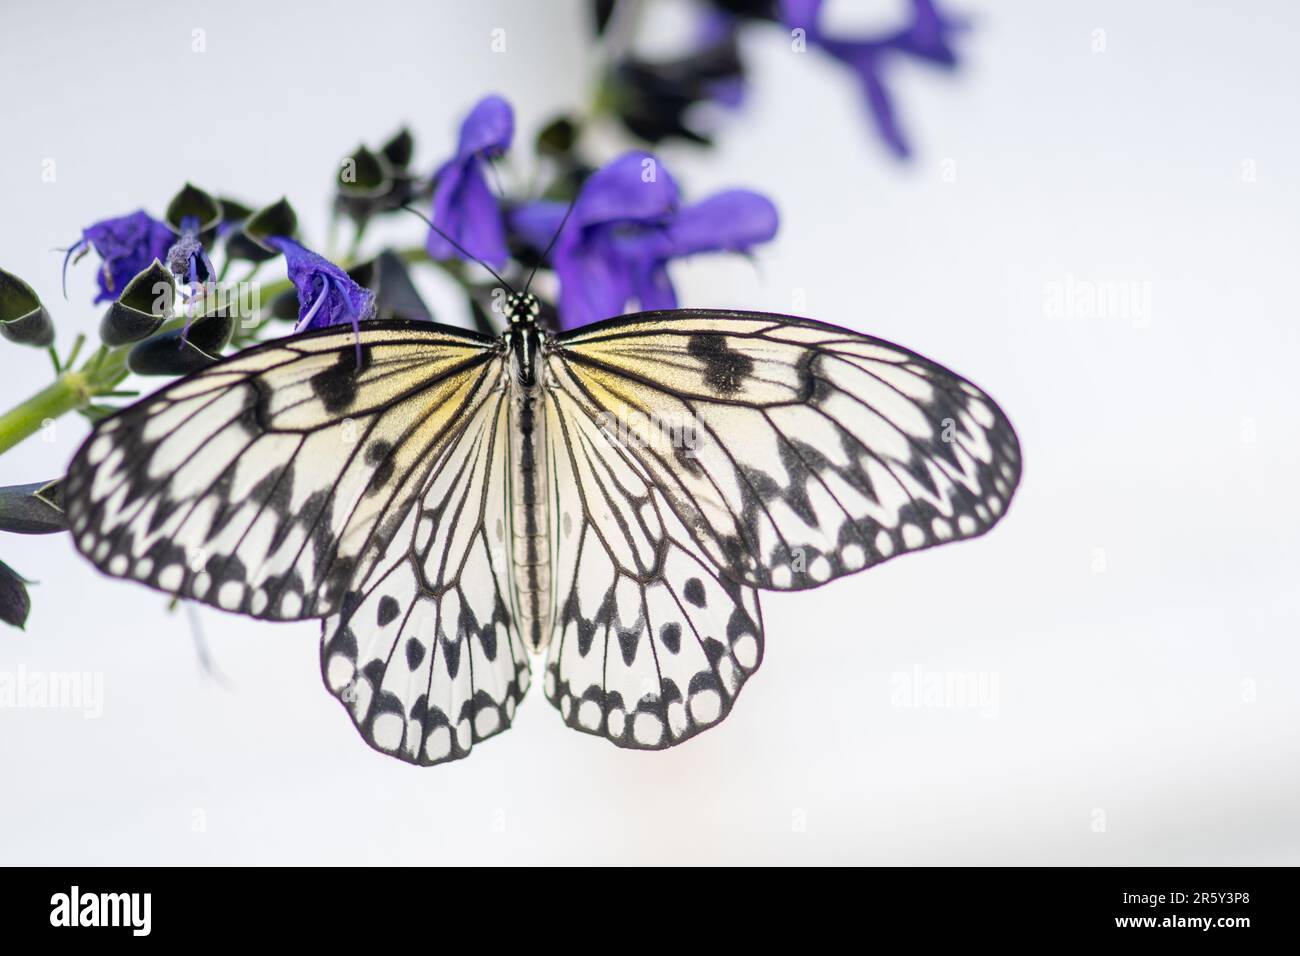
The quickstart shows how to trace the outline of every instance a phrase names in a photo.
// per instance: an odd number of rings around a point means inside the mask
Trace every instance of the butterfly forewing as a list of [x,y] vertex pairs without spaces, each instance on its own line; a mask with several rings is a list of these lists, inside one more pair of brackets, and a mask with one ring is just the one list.
[[279,620],[320,617],[338,610],[353,578],[381,552],[404,518],[438,456],[496,387],[500,365],[494,340],[427,325],[371,322],[357,337],[349,328],[304,335],[251,349],[169,386],[98,425],[71,463],[65,488],[69,523],[77,547],[104,571],[221,608]]
[[1001,517],[1020,478],[1020,453],[1015,433],[997,405],[978,388],[941,366],[894,344],[809,320],[768,314],[684,310],[628,316],[561,336],[547,361],[558,389],[575,397],[590,418],[618,431],[619,441],[637,460],[712,563],[735,580],[753,587],[784,590],[814,587],[906,552],[983,533]]

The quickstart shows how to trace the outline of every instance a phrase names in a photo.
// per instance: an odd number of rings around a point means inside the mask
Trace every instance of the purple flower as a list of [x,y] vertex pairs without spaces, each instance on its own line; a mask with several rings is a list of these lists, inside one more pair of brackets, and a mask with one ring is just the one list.
[[101,268],[97,276],[99,291],[95,303],[115,300],[130,280],[145,269],[156,259],[164,260],[176,237],[170,228],[140,210],[130,214],[97,222],[83,230],[82,238],[68,249],[64,262],[64,292],[66,297],[66,272],[70,261],[83,255],[92,247],[101,260]]
[[946,17],[937,10],[932,0],[913,0],[912,20],[898,31],[875,37],[848,39],[829,36],[819,28],[819,18],[824,0],[780,0],[780,18],[788,28],[804,30],[808,41],[820,47],[853,69],[861,83],[879,133],[893,152],[902,159],[910,154],[910,149],[899,125],[893,103],[881,77],[883,65],[894,55],[908,56],[951,69],[957,65],[956,53],[949,44],[950,35],[966,27],[964,21]]
[[484,177],[484,162],[508,150],[513,137],[514,121],[512,108],[502,97],[493,95],[481,100],[465,119],[461,127],[457,153],[436,172],[433,202],[433,222],[451,241],[431,230],[425,245],[429,253],[434,259],[475,258],[497,267],[504,265],[508,256],[501,210]]
[[181,234],[169,248],[164,261],[169,270],[180,281],[188,286],[192,295],[215,277],[216,273],[200,239],[199,227],[196,219],[188,218],[181,223]]
[[373,293],[361,287],[337,265],[288,238],[271,237],[264,241],[284,253],[289,278],[298,292],[299,316],[294,332],[300,332],[348,322],[359,332],[359,322],[371,318],[375,310]]
[[[630,151],[591,175],[581,189],[568,220],[554,245],[551,261],[560,281],[559,310],[563,326],[574,327],[623,313],[631,301],[644,310],[676,308],[677,299],[666,269],[671,259],[702,252],[745,251],[774,237],[778,222],[776,209],[767,198],[746,190],[725,191],[686,208],[679,207],[679,190],[674,180],[651,154]],[[567,210],[564,203],[540,202],[520,207],[511,218],[512,228],[530,245],[543,250],[555,235]]]

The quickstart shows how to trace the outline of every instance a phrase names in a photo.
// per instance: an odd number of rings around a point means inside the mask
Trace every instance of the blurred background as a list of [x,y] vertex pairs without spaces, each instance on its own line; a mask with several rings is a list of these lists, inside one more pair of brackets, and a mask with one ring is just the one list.
[[[196,616],[216,673],[202,667],[189,618],[152,591],[99,576],[63,536],[4,538],[2,558],[37,583],[26,631],[0,630],[0,672],[102,674],[102,710],[0,707],[0,862],[29,864],[406,863],[1300,864],[1300,594],[1296,262],[1300,249],[1300,141],[1293,122],[1300,12],[1291,4],[949,2],[942,9],[970,23],[954,40],[956,70],[905,55],[888,64],[887,87],[912,156],[901,161],[882,137],[850,68],[815,46],[796,55],[788,30],[772,22],[743,29],[746,99],[719,124],[712,149],[672,140],[656,148],[690,200],[731,185],[763,191],[781,210],[781,232],[753,258],[705,256],[671,266],[681,304],[797,312],[899,341],[973,379],[996,397],[1020,430],[1026,477],[1005,521],[984,539],[905,558],[812,592],[765,596],[767,658],[725,723],[681,747],[657,754],[626,752],[566,729],[535,685],[513,728],[456,764],[418,770],[370,751],[319,680],[317,626],[264,624],[199,608]],[[423,169],[451,154],[462,114],[488,91],[513,102],[523,144],[556,114],[588,103],[598,66],[585,2],[125,3],[49,0],[0,9],[0,264],[38,289],[67,342],[98,327],[90,264],[72,271],[66,302],[59,292],[61,252],[92,221],[144,207],[158,214],[185,180],[257,203],[289,196],[309,237],[324,240],[338,157],[409,124]],[[74,414],[0,458],[0,485],[58,476],[89,428]],[[6,345],[0,407],[13,405],[51,380],[42,354]],[[829,3],[825,21],[848,34],[907,22],[910,3]],[[679,47],[687,5],[665,1],[637,41],[656,53]],[[434,278],[420,281],[441,319],[463,322],[463,308]],[[384,222],[378,236],[420,243],[424,229],[416,220]],[[603,160],[635,141],[612,126],[595,139]],[[518,150],[502,175],[526,183],[530,157]]]

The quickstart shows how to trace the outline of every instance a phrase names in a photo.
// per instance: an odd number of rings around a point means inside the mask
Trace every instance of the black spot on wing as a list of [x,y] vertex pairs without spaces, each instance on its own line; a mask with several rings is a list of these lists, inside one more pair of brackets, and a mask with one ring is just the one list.
[[660,639],[666,649],[675,654],[680,651],[681,626],[676,622],[663,625],[660,631]]
[[390,481],[395,469],[395,464],[392,453],[394,448],[391,442],[380,439],[370,444],[365,450],[365,462],[376,469],[371,478],[367,493],[373,494],[383,488]]
[[395,619],[400,612],[400,606],[397,600],[390,595],[385,595],[379,600],[377,611],[377,622],[380,627],[385,626]]
[[706,601],[705,592],[702,583],[699,578],[692,577],[688,579],[684,587],[683,593],[686,601],[697,607],[701,608],[705,607]]
[[419,667],[425,656],[425,646],[413,637],[408,640],[405,648],[406,658],[409,670],[414,671]]
[[698,334],[692,336],[688,343],[688,352],[703,363],[705,383],[712,389],[723,394],[731,394],[739,391],[754,369],[754,362],[750,357],[729,347],[724,336],[716,334]]
[[443,637],[441,641],[442,648],[448,676],[454,680],[458,674],[461,657],[461,649],[462,645],[459,639],[453,641]]
[[310,385],[329,413],[337,413],[345,410],[353,404],[357,395],[357,377],[370,363],[369,346],[361,346],[360,361],[354,349],[340,349],[336,363],[310,377]]

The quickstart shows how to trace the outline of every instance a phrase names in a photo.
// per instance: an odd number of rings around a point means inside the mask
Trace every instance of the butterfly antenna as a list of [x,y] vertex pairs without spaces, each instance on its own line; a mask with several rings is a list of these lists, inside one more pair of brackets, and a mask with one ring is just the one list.
[[547,259],[563,231],[573,211],[577,198],[576,192],[569,204],[558,228],[539,259],[535,264],[529,275],[524,287],[524,294],[526,295],[539,268]]
[[514,293],[514,288],[486,263],[466,250],[463,246],[442,230],[428,217],[408,205],[401,205],[400,208],[416,216],[426,223],[430,228],[466,258],[471,260],[481,266],[487,271],[502,285]]

